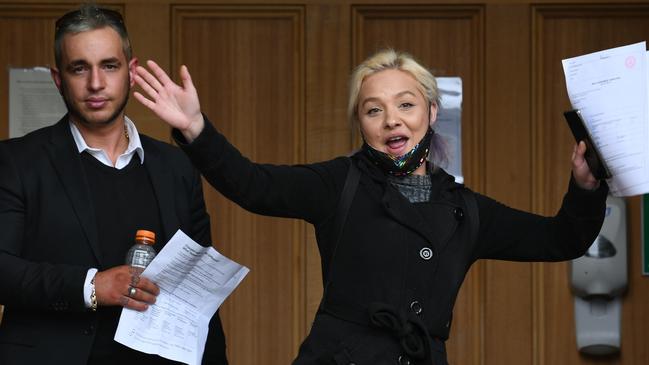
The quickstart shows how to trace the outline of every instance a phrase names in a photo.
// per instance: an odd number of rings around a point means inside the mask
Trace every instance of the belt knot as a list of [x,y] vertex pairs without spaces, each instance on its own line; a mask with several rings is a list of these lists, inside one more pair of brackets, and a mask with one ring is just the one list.
[[430,351],[429,335],[420,318],[405,310],[397,310],[392,306],[386,303],[374,302],[369,305],[368,310],[370,318],[370,322],[373,326],[387,330],[393,333],[399,340],[400,344],[406,355],[418,359],[424,359],[429,357]]

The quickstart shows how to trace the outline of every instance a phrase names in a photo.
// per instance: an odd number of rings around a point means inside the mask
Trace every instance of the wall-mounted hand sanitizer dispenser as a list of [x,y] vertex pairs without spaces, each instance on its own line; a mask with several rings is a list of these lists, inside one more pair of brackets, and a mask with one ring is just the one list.
[[580,352],[595,355],[603,355],[618,352],[620,348],[621,324],[621,297],[627,286],[627,244],[626,221],[626,207],[624,199],[608,196],[606,206],[606,216],[600,233],[585,255],[572,261],[570,267],[571,284],[574,297],[577,345]]

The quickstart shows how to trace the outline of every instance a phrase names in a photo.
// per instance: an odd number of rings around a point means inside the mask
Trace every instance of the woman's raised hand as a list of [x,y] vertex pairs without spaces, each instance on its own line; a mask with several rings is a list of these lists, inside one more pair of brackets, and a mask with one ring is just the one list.
[[153,61],[149,60],[146,64],[152,72],[141,66],[136,67],[135,81],[143,90],[147,97],[136,91],[134,95],[136,99],[151,110],[164,121],[173,127],[179,129],[188,142],[193,141],[204,128],[204,120],[200,110],[200,105],[198,95],[186,66],[181,66],[180,71],[182,86],[175,83],[170,79],[166,72]]

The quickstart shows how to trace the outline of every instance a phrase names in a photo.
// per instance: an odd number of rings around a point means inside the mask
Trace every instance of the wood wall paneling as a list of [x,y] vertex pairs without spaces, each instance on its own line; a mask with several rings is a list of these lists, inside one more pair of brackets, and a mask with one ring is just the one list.
[[[175,71],[180,64],[186,64],[194,75],[203,110],[223,134],[248,157],[258,162],[294,164],[304,162],[304,52],[303,41],[304,9],[299,6],[200,6],[172,6],[172,67]],[[285,364],[291,361],[303,336],[304,322],[304,224],[293,220],[263,217],[246,212],[225,199],[208,186],[205,191],[208,209],[213,219],[213,237],[216,247],[227,255],[251,268],[251,273],[222,308],[224,326],[228,339],[230,361],[235,364]]]
[[[491,4],[486,6],[486,22],[485,119],[485,157],[484,178],[486,182],[485,193],[507,205],[528,211],[531,207],[531,149],[529,136],[531,131],[530,104],[530,46],[529,42],[530,16],[529,6],[523,4],[517,5]],[[484,274],[483,329],[483,364],[531,364],[534,331],[532,325],[532,264],[488,260],[482,262],[485,268]],[[494,334],[507,334],[502,337]]]
[[[533,6],[533,69],[533,161],[539,162],[533,172],[534,200],[534,210],[549,215],[558,209],[570,172],[569,158],[573,141],[560,113],[569,108],[569,101],[566,93],[561,60],[569,57],[649,39],[649,8],[646,4],[628,5]],[[537,332],[540,338],[535,354],[536,361],[541,364],[567,363],[572,364],[588,364],[601,363],[598,359],[582,356],[575,351],[576,345],[572,297],[568,289],[566,263],[552,264],[536,264],[535,279],[537,291],[535,300],[538,311]],[[649,362],[646,350],[627,351],[627,344],[635,343],[640,327],[646,328],[646,323],[635,321],[631,317],[640,305],[646,305],[649,295],[638,291],[641,287],[646,288],[646,282],[639,274],[640,270],[633,261],[636,255],[630,254],[630,285],[635,291],[631,300],[631,291],[624,302],[623,315],[623,356],[606,359],[607,364],[637,364]],[[629,207],[637,207],[628,211],[629,226],[636,226],[640,219],[636,200],[631,200]],[[639,235],[629,234],[629,252],[640,252]]]
[[649,323],[649,312],[646,307],[649,302],[649,281],[647,277],[640,275],[642,271],[642,243],[640,238],[642,234],[641,203],[641,197],[626,198],[627,206],[628,228],[628,260],[629,280],[627,292],[623,300],[622,321],[622,350],[620,356],[620,364],[644,364],[649,363],[649,347],[647,343],[645,334]]
[[[171,35],[170,18],[170,6],[164,2],[142,1],[129,1],[125,14],[125,21],[128,30],[134,57],[138,59],[140,65],[145,66],[147,60],[153,60],[165,70],[170,71],[170,42]],[[131,97],[125,112],[136,122],[139,132],[164,141],[172,142],[168,125],[160,120],[154,113]],[[136,85],[135,89],[140,89]]]
[[[468,185],[478,190],[484,189],[483,171],[484,145],[483,137],[484,75],[484,6],[448,6],[444,5],[398,6],[359,5],[352,8],[352,41],[353,57],[352,64],[356,65],[377,50],[388,47],[407,51],[429,68],[437,76],[461,76],[463,83],[462,139],[463,147],[463,172]],[[482,264],[477,264],[466,279],[457,301],[450,339],[447,344],[450,362],[461,364],[480,364],[482,351],[482,313],[483,287]]]
[[[351,68],[351,49],[348,45],[350,32],[350,7],[346,4],[326,2],[319,4],[307,5],[306,10],[306,92],[306,162],[316,162],[330,159],[334,157],[349,154],[352,149],[350,126],[346,116],[348,79]],[[309,330],[322,296],[322,279],[319,250],[316,245],[314,228],[310,224],[307,229],[306,260],[306,308],[304,334]]]

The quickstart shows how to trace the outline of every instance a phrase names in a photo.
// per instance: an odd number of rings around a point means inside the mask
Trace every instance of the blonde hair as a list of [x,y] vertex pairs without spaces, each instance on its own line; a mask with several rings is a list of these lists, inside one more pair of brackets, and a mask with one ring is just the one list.
[[408,53],[395,51],[394,49],[384,49],[372,55],[355,68],[351,75],[348,108],[348,118],[354,128],[358,127],[358,116],[357,112],[361,85],[366,77],[381,71],[390,69],[403,71],[412,75],[419,85],[420,90],[429,104],[439,105],[439,93],[436,81],[433,75],[425,68],[421,65]]

